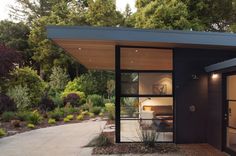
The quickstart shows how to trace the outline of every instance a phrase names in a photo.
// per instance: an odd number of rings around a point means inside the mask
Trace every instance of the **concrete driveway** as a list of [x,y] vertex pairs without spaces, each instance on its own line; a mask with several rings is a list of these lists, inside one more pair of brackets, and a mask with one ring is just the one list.
[[85,122],[73,124],[69,124],[65,125],[39,129],[35,130],[0,139],[0,156],[86,156],[91,155],[91,148],[81,148],[85,145],[92,139],[100,133],[105,125],[105,121],[85,121]]

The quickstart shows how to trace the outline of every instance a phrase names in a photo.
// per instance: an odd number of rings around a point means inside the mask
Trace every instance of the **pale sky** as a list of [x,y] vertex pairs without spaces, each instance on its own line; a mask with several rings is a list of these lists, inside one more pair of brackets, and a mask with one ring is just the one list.
[[[10,21],[9,16],[9,5],[10,5],[14,4],[15,0],[0,0],[0,20],[9,19]],[[136,11],[135,4],[135,0],[116,0],[117,6],[117,10],[122,11],[124,11],[125,7],[127,3],[130,5],[132,12],[135,12]]]

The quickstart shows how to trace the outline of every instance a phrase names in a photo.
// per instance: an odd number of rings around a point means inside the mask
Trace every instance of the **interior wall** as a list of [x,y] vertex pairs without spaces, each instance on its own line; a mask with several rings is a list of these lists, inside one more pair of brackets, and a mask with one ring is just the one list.
[[153,85],[158,84],[162,84],[166,85],[166,94],[171,95],[172,93],[172,75],[168,73],[164,74],[166,73],[139,73],[139,93],[142,94],[153,94]]
[[208,80],[208,74],[204,71],[204,67],[219,62],[232,58],[236,58],[236,53],[232,51],[209,50],[197,49],[174,49],[174,64],[175,102],[176,108],[175,112],[176,116],[176,143],[205,143],[207,142],[217,148],[221,149],[222,127],[222,92],[221,77],[219,77],[218,81],[212,82]]

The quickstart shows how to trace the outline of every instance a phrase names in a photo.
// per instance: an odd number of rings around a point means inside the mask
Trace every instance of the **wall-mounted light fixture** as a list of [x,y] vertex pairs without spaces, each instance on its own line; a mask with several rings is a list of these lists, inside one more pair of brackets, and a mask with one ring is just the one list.
[[217,79],[219,76],[219,74],[214,73],[213,72],[211,76],[213,80],[214,79]]

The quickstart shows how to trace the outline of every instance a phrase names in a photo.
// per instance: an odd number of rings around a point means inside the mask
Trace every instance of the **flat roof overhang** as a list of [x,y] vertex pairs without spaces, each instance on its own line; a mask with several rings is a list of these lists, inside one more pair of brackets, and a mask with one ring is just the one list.
[[50,39],[62,48],[78,61],[82,64],[89,69],[114,70],[115,62],[115,45],[126,46],[156,47],[165,48],[191,48],[214,49],[219,49],[236,50],[236,34],[230,33],[203,32],[189,31],[158,30],[140,29],[114,27],[93,27],[71,26],[47,26],[47,34],[49,39]]

